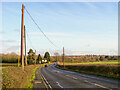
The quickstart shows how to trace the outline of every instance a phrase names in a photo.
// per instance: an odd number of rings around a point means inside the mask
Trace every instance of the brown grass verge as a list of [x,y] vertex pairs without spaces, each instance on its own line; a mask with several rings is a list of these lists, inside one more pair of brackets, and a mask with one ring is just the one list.
[[15,67],[3,68],[2,71],[2,88],[25,88],[27,84],[28,83],[30,78],[32,77],[33,71],[35,68],[41,66],[39,65],[27,65],[29,66],[25,66],[25,68],[23,72],[21,67]]
[[60,65],[60,64],[56,66],[57,68],[61,69],[70,70],[68,71],[73,71],[81,73],[92,74],[99,76],[102,76],[116,79],[120,79],[120,73],[119,75],[120,71],[120,65],[85,65],[87,64],[83,65],[84,64],[80,65],[66,65],[64,69],[63,65]]

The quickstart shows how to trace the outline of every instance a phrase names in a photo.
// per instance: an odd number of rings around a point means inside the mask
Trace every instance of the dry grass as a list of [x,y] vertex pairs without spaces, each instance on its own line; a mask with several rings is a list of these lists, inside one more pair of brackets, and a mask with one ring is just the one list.
[[65,63],[65,68],[63,68],[63,64],[61,63],[57,63],[59,64],[55,67],[62,69],[73,71],[81,73],[92,74],[96,75],[103,76],[107,77],[120,79],[120,73],[119,75],[120,71],[120,64],[115,64],[111,63],[113,64],[109,63],[99,63],[99,64],[96,62],[93,64],[86,63],[88,64],[81,63],[83,64],[77,63],[79,64],[73,63]]
[[30,78],[32,77],[33,71],[35,68],[41,66],[39,65],[27,65],[29,66],[25,66],[25,70],[23,71],[22,72],[22,68],[16,67],[3,68],[2,71],[2,81],[3,79],[2,84],[2,88],[25,88],[27,84],[28,83]]

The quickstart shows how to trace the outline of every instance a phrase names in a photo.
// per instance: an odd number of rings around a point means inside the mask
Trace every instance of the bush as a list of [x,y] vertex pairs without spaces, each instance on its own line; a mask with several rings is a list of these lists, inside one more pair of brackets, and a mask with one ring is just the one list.
[[28,64],[31,64],[29,65],[33,64],[33,60],[32,59],[28,59]]
[[15,53],[11,53],[9,54],[3,54],[1,55],[2,59],[2,63],[17,63],[18,61],[18,55]]

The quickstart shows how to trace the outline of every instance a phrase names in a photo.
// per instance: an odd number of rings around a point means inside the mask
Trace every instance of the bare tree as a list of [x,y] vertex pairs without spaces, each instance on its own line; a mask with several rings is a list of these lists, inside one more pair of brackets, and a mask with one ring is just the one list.
[[56,52],[54,53],[55,57],[55,61],[58,62],[59,60],[60,55],[58,54],[60,53]]

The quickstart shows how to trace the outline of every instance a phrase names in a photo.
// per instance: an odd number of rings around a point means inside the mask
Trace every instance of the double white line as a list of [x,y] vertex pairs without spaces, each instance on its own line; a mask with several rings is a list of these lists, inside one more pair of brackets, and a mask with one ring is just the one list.
[[77,78],[69,75],[66,75],[66,76],[77,80]]

